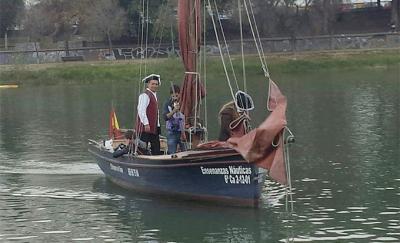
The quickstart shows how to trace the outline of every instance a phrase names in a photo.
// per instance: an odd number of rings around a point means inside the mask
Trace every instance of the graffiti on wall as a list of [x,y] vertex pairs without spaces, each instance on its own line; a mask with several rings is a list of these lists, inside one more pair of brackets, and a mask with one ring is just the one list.
[[97,60],[127,60],[131,59],[152,58],[159,58],[164,57],[179,56],[179,49],[171,48],[172,47],[164,48],[156,48],[152,47],[144,48],[139,47],[135,48],[116,48],[112,49],[112,52],[103,49],[98,52]]
[[[350,49],[387,48],[400,47],[400,34],[388,33],[380,33],[382,34],[347,35],[331,36],[309,37],[291,39],[287,38],[277,39],[261,39],[265,53],[301,51],[341,50]],[[84,61],[105,60],[128,60],[146,58],[157,58],[176,57],[180,55],[180,48],[168,46],[169,47],[149,47],[145,48],[137,47],[113,48],[111,52],[105,48],[97,48],[73,49],[69,51],[69,56],[80,56]],[[41,50],[38,52],[29,51],[25,52],[18,51],[12,52],[0,52],[0,64],[18,64],[43,63],[62,62],[65,55],[65,50]],[[221,48],[224,54],[228,53],[228,48],[231,54],[238,54],[242,51],[240,42],[230,42],[228,47],[225,46]],[[208,55],[219,55],[220,51],[217,45],[206,45],[201,48]],[[245,50],[246,54],[253,54],[257,51],[252,42],[252,41],[245,42]]]

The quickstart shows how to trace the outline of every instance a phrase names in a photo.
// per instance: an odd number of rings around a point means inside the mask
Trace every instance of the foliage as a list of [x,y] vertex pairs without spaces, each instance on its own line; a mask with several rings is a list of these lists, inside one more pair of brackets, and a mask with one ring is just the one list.
[[[158,19],[158,12],[161,7],[165,5],[166,2],[171,1],[169,0],[119,0],[120,6],[127,11],[128,24],[128,28],[125,36],[132,38],[139,39],[141,38],[142,27],[146,28],[148,22],[149,34],[151,35],[153,27],[153,23]],[[147,14],[150,21],[146,22]],[[150,11],[143,11],[148,8]],[[146,23],[146,26],[142,24]]]
[[[164,42],[177,39],[177,18],[176,14],[177,0],[66,0],[31,0],[32,6],[26,9],[26,20],[24,26],[31,39],[42,41],[44,36],[51,37],[54,41],[63,40],[68,41],[72,35],[79,33],[86,35],[91,40],[100,40],[107,39],[111,47],[111,40],[127,43],[135,43],[146,42],[150,44],[160,40]],[[344,1],[340,0],[259,0],[245,1],[241,0],[245,36],[251,36],[251,30],[247,22],[245,14],[244,2],[246,2],[249,12],[253,11],[261,37],[287,36],[292,37],[302,35],[321,35],[337,33],[341,30],[335,30],[339,19],[338,14]],[[239,23],[238,0],[209,0],[213,6],[216,2],[220,15],[224,17],[222,21],[226,36],[231,39],[239,37]],[[9,26],[15,23],[15,17],[23,5],[24,0],[0,0],[0,34],[4,34],[5,26]],[[392,6],[391,23],[387,22],[387,27],[400,28],[400,17],[399,10],[400,0],[392,0]],[[214,31],[208,15],[206,15],[207,26],[205,31],[207,38],[214,38]],[[207,0],[201,2],[208,3]]]
[[399,31],[400,29],[400,0],[392,0],[391,7],[392,5],[391,18],[391,23],[393,30],[395,30]]
[[109,43],[110,50],[111,48],[111,39],[120,37],[127,29],[127,18],[126,11],[120,7],[118,0],[99,0],[95,1],[88,1],[87,7],[84,12],[82,19],[80,28],[82,29],[82,33],[86,34],[90,36],[95,36],[106,37]]
[[154,41],[153,42],[158,38],[160,43],[163,41],[169,40],[173,40],[176,32],[177,32],[177,19],[176,21],[177,15],[176,17],[177,11],[176,13],[177,0],[169,0],[164,3],[164,6],[160,7],[158,11],[157,17],[154,22],[154,26],[153,33],[152,33]]
[[39,7],[35,7],[26,12],[26,14],[23,23],[24,24],[26,33],[27,33],[31,40],[38,41],[44,37],[46,36],[50,36],[50,34],[54,32],[53,27],[54,23],[50,22],[47,18],[43,18],[42,16],[44,9],[43,9]]
[[81,11],[84,7],[85,1],[77,0],[40,0],[38,3],[32,6],[27,13],[25,21],[25,28],[31,36],[37,39],[44,36],[51,36],[55,40],[68,40],[76,30],[77,25],[83,16],[83,12]]
[[332,31],[332,26],[336,18],[335,17],[341,4],[342,4],[342,0],[324,0],[320,1],[314,1],[314,3],[311,9],[311,12],[313,17],[311,23],[314,29],[317,34],[330,34],[334,31]]
[[16,19],[19,12],[23,10],[24,4],[24,0],[0,0],[0,36],[4,36],[5,32],[6,32],[7,28],[12,27],[16,24]]

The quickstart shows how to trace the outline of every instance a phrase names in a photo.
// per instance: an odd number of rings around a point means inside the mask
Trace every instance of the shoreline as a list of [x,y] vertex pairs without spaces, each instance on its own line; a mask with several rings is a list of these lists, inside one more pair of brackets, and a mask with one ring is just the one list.
[[[6,85],[10,84],[17,85],[46,85],[69,84],[86,84],[102,82],[132,82],[140,78],[139,74],[144,72],[145,67],[148,73],[156,72],[162,74],[166,80],[182,79],[183,67],[180,57],[169,58],[147,59],[145,62],[140,60],[99,61],[89,62],[52,63],[40,64],[32,64],[0,65],[0,85]],[[269,68],[274,74],[278,73],[293,74],[301,72],[311,72],[327,70],[345,70],[395,66],[400,64],[400,48],[385,49],[326,51],[311,52],[279,53],[267,54],[266,58]],[[208,78],[221,78],[223,70],[219,56],[211,56],[207,58],[207,74]],[[245,55],[246,63],[246,72],[260,73],[260,68],[259,57],[255,55]],[[237,70],[241,71],[241,56],[232,56],[232,61]]]

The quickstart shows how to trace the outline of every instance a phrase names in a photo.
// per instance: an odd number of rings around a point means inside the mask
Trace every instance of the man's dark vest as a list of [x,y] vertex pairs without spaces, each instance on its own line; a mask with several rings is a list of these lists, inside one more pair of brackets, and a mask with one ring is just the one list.
[[[150,128],[150,132],[148,133],[156,134],[157,136],[158,110],[158,103],[153,94],[153,93],[146,89],[144,93],[148,96],[150,100],[149,104],[146,109],[146,113],[149,123]],[[144,126],[140,119],[138,115],[136,125],[136,130],[140,133],[144,132]]]

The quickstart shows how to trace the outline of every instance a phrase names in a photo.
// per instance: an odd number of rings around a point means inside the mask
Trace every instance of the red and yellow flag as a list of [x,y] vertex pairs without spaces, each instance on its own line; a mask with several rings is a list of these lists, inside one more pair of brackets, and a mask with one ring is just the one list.
[[110,113],[109,131],[109,138],[112,139],[119,139],[123,137],[123,135],[121,131],[120,130],[119,124],[117,118],[114,108],[113,107]]

